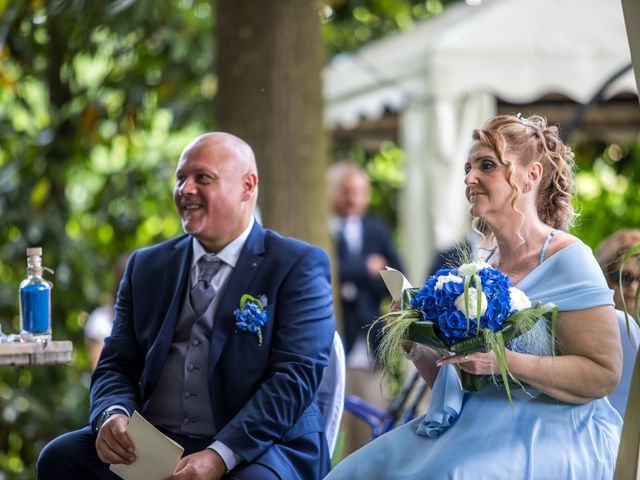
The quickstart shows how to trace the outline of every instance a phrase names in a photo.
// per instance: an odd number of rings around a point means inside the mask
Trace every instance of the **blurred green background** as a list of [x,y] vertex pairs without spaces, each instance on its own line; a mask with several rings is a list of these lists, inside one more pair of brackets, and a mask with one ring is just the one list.
[[[122,253],[175,235],[181,232],[171,199],[174,166],[182,148],[196,135],[215,128],[216,85],[215,4],[205,0],[0,0],[0,323],[5,334],[19,332],[18,285],[25,274],[26,246],[43,246],[45,265],[53,268],[53,339],[68,339],[74,342],[74,356],[71,365],[22,368],[0,367],[0,480],[34,478],[34,463],[41,448],[50,438],[87,422],[90,367],[84,345],[83,328],[90,311],[110,299],[117,257]],[[610,145],[595,139],[584,139],[576,146],[578,166],[576,207],[583,213],[574,231],[592,247],[616,228],[640,226],[640,136],[630,145]],[[393,30],[411,28],[412,23],[440,12],[447,2],[436,0],[327,0],[319,5],[328,61],[336,54],[353,50]],[[331,157],[348,157],[365,166],[373,181],[372,209],[394,226],[398,193],[404,183],[403,151],[389,140],[374,154],[358,148],[333,147]]]

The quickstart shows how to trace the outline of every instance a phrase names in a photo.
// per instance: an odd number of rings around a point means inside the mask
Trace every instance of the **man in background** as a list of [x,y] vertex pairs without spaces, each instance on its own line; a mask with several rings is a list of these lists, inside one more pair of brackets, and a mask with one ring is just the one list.
[[[380,377],[376,369],[375,353],[379,342],[379,334],[382,326],[379,322],[371,330],[367,345],[367,334],[372,324],[381,314],[381,302],[390,295],[379,273],[386,265],[401,270],[399,258],[392,244],[391,236],[385,224],[379,220],[366,215],[370,200],[370,181],[365,171],[354,163],[340,162],[331,167],[328,178],[330,199],[333,213],[330,223],[330,230],[335,244],[342,315],[342,324],[347,366],[347,393],[355,394],[384,409],[386,402],[381,396]],[[367,441],[369,433],[366,428],[356,428],[356,421],[347,431],[347,450],[359,447]],[[354,429],[359,432],[352,436]]]

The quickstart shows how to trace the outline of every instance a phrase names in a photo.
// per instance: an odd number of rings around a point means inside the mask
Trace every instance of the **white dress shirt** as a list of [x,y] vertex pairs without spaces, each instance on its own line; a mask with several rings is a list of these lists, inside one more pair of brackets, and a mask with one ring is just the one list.
[[[219,252],[215,255],[223,262],[211,281],[217,292],[224,287],[233,269],[236,265],[243,247],[254,225],[255,219],[252,217],[246,229],[237,237],[228,244]],[[228,471],[233,470],[243,459],[221,441],[215,440],[208,448],[217,452],[223,460]],[[198,261],[201,256],[209,254],[194,236],[192,240],[192,247],[193,251],[191,269],[191,284],[195,285],[199,276],[199,270]],[[213,311],[215,311],[222,295],[217,295],[213,300]]]

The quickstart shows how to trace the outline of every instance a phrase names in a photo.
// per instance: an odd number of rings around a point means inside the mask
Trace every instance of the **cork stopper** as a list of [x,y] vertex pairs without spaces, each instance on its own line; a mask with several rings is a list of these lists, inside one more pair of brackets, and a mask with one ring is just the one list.
[[27,248],[26,250],[27,256],[31,257],[34,256],[42,256],[42,248],[40,247],[33,247],[31,248]]

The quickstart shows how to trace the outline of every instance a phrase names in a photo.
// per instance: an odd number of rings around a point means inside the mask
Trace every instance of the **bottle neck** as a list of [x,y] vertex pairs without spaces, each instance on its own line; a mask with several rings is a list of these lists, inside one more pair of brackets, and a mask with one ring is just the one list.
[[42,277],[44,269],[42,265],[41,257],[28,257],[27,262],[27,273],[29,277]]
[[39,256],[27,257],[27,273],[28,277],[42,278],[45,271],[52,274],[55,272],[49,268],[42,265],[42,258]]

